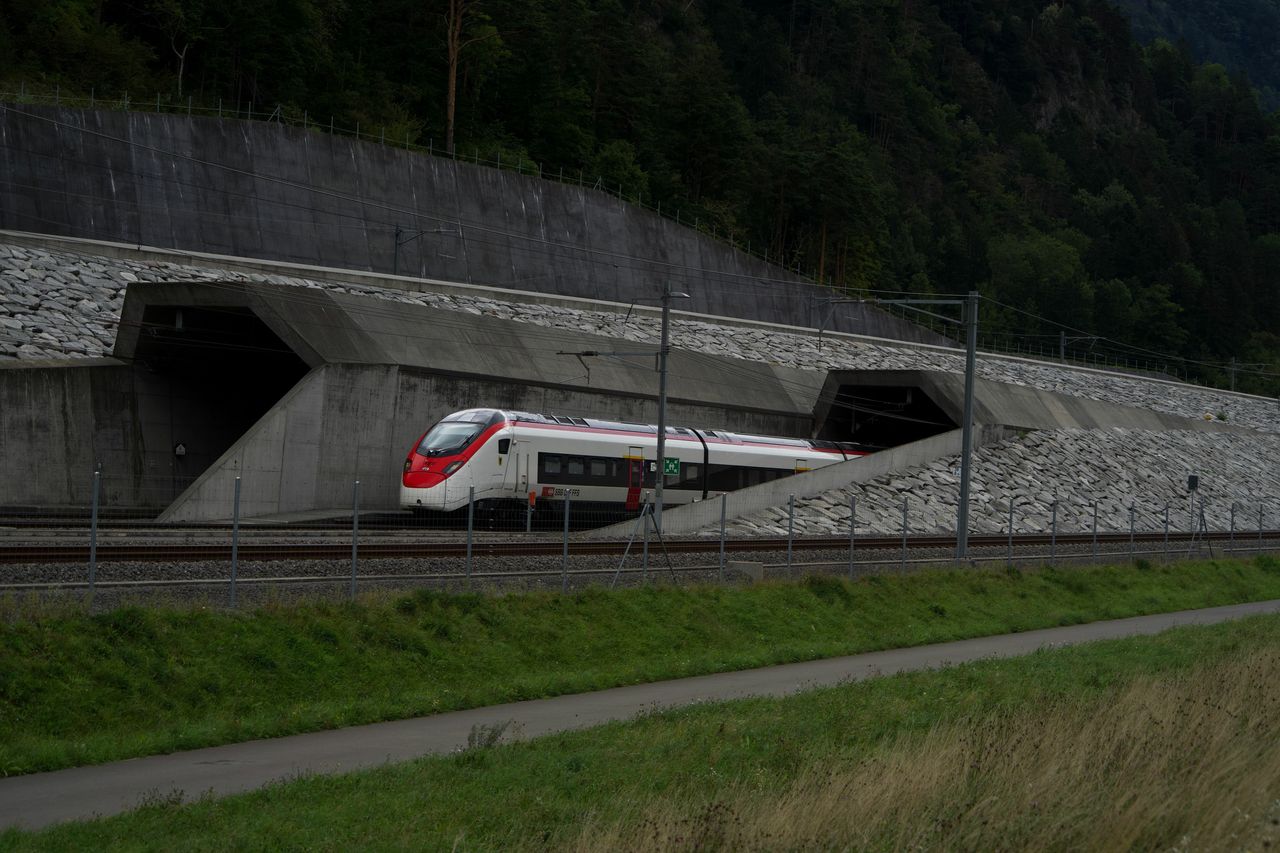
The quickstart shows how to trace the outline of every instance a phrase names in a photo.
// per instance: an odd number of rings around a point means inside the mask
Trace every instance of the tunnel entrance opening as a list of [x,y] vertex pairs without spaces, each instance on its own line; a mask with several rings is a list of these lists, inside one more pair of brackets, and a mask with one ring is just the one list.
[[957,428],[958,424],[920,388],[912,386],[841,385],[838,389],[817,438],[834,441],[850,441],[873,448],[893,447],[930,437]]
[[308,365],[249,309],[234,307],[203,308],[163,305],[146,305],[133,357],[139,419],[144,436],[143,489],[146,505],[165,507],[192,483],[308,372]]

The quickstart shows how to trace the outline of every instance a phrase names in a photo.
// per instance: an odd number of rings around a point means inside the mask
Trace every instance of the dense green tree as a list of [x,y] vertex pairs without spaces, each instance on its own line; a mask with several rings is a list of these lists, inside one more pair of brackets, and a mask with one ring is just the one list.
[[1141,47],[1110,0],[368,0],[219,0],[0,0],[0,77],[116,97],[125,90],[291,110],[442,147],[453,132],[458,149],[575,173],[741,243],[837,287],[860,290],[961,293],[977,287],[994,301],[984,309],[984,330],[1033,342],[1054,340],[1062,324],[1152,351],[1220,364],[1233,357],[1264,365],[1280,358],[1280,117],[1266,111],[1238,65],[1202,63],[1196,33],[1233,31],[1219,40],[1275,56],[1274,0],[1123,0],[1144,39],[1154,19],[1187,12],[1187,27]]

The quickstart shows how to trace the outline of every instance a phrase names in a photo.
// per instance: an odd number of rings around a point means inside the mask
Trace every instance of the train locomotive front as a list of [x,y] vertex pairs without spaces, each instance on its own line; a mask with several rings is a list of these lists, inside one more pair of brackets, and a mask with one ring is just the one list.
[[466,506],[473,494],[477,501],[499,496],[494,491],[501,491],[503,497],[516,497],[511,488],[504,488],[501,475],[510,452],[512,426],[503,412],[491,409],[471,409],[447,415],[423,434],[409,453],[404,463],[400,504],[404,509],[450,511]]

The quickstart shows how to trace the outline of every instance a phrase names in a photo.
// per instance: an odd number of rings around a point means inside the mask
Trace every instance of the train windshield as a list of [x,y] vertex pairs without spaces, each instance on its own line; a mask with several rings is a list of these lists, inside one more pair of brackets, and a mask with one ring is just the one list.
[[485,428],[485,424],[465,422],[452,421],[438,423],[424,437],[417,449],[417,453],[423,456],[437,456],[458,453],[467,447]]

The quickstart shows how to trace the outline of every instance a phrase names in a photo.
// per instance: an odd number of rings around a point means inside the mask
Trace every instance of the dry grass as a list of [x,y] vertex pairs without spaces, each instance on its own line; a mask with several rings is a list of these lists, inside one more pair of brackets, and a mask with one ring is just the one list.
[[765,779],[739,780],[709,794],[665,794],[638,804],[627,819],[613,825],[588,824],[573,846],[579,851],[933,849],[962,850],[1264,850],[1280,844],[1280,651],[1269,650],[1172,680],[1144,680],[1117,692],[1104,703],[1078,703],[971,718],[936,728],[923,736],[900,739],[856,763],[837,755],[811,757],[792,783],[778,786]]

